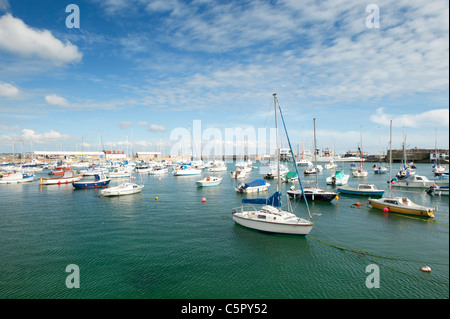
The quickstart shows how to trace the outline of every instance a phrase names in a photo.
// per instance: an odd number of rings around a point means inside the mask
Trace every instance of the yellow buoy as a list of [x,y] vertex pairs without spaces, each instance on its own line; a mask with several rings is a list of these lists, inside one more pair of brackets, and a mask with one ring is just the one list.
[[158,197],[155,197],[155,200],[158,200]]
[[338,202],[339,198],[337,195],[335,198]]

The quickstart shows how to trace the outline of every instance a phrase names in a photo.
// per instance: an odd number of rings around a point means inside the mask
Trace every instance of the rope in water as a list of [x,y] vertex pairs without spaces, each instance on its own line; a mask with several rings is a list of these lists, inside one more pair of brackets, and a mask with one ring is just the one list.
[[[438,281],[417,276],[397,269],[387,265],[374,260],[369,257],[384,259],[394,261],[409,262],[423,264],[427,264],[443,266],[447,266],[450,264],[446,263],[432,262],[427,262],[416,260],[386,256],[378,255],[371,253],[365,250],[356,249],[352,249],[346,248],[337,244],[333,244],[309,235],[310,236],[307,237],[326,245],[339,250],[358,254],[363,256],[373,263],[375,263],[392,270],[405,275],[419,279],[439,284],[445,285],[449,285],[448,281],[444,282]],[[315,229],[323,232],[315,226]],[[326,234],[325,235],[331,238],[332,237]]]

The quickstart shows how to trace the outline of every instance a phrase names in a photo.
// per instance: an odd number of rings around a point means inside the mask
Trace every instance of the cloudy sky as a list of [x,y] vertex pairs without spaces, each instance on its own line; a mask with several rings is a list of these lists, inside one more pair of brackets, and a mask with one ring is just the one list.
[[[134,151],[170,150],[180,132],[201,123],[200,135],[206,144],[215,138],[225,140],[227,129],[240,129],[257,132],[273,127],[273,93],[277,93],[294,147],[312,148],[313,117],[316,121],[318,148],[334,147],[339,154],[358,147],[361,131],[364,150],[374,154],[387,148],[389,140],[389,121],[393,120],[393,148],[400,148],[404,129],[409,147],[434,148],[436,131],[438,148],[449,148],[449,1],[391,1],[233,0],[221,1],[199,0],[103,0],[51,1],[0,0],[0,152],[11,152],[14,144],[17,151],[22,140],[25,150],[80,150],[82,142],[84,150],[112,149],[125,150],[127,142],[132,138]],[[79,7],[79,28],[68,28],[75,22],[74,11],[65,9],[71,2]],[[379,28],[375,27],[376,11],[369,10],[371,3],[379,9]]]

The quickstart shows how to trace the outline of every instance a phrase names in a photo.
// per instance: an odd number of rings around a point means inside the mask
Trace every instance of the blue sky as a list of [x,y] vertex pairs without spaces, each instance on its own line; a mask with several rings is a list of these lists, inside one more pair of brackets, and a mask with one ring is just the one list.
[[[434,148],[436,130],[439,148],[449,148],[449,1],[286,1],[132,0],[50,1],[0,0],[0,152],[11,152],[13,143],[17,150],[22,140],[25,150],[80,150],[82,141],[84,150],[97,151],[100,139],[105,149],[126,150],[126,141],[132,137],[134,151],[169,151],[176,141],[175,130],[193,128],[195,120],[200,120],[203,134],[206,129],[216,129],[224,141],[227,128],[257,129],[273,127],[272,94],[276,92],[284,112],[293,148],[300,147],[304,136],[305,148],[312,148],[313,117],[316,121],[318,148],[334,147],[339,154],[357,148],[362,130],[363,149],[373,154],[387,148],[389,140],[389,120],[393,119],[393,148],[401,148],[403,127],[410,147]],[[70,3],[78,5],[80,12],[80,28],[67,28],[65,8]],[[366,6],[376,4],[379,9],[379,28],[368,28]]]

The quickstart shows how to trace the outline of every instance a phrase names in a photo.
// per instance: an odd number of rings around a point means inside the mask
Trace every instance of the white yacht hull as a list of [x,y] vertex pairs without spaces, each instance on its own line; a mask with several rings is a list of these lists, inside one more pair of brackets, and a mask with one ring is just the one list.
[[237,223],[245,227],[265,232],[286,234],[301,235],[305,236],[311,231],[314,224],[309,222],[292,224],[288,223],[280,223],[258,220],[255,218],[246,218],[242,217],[237,214],[233,214],[233,220]]

